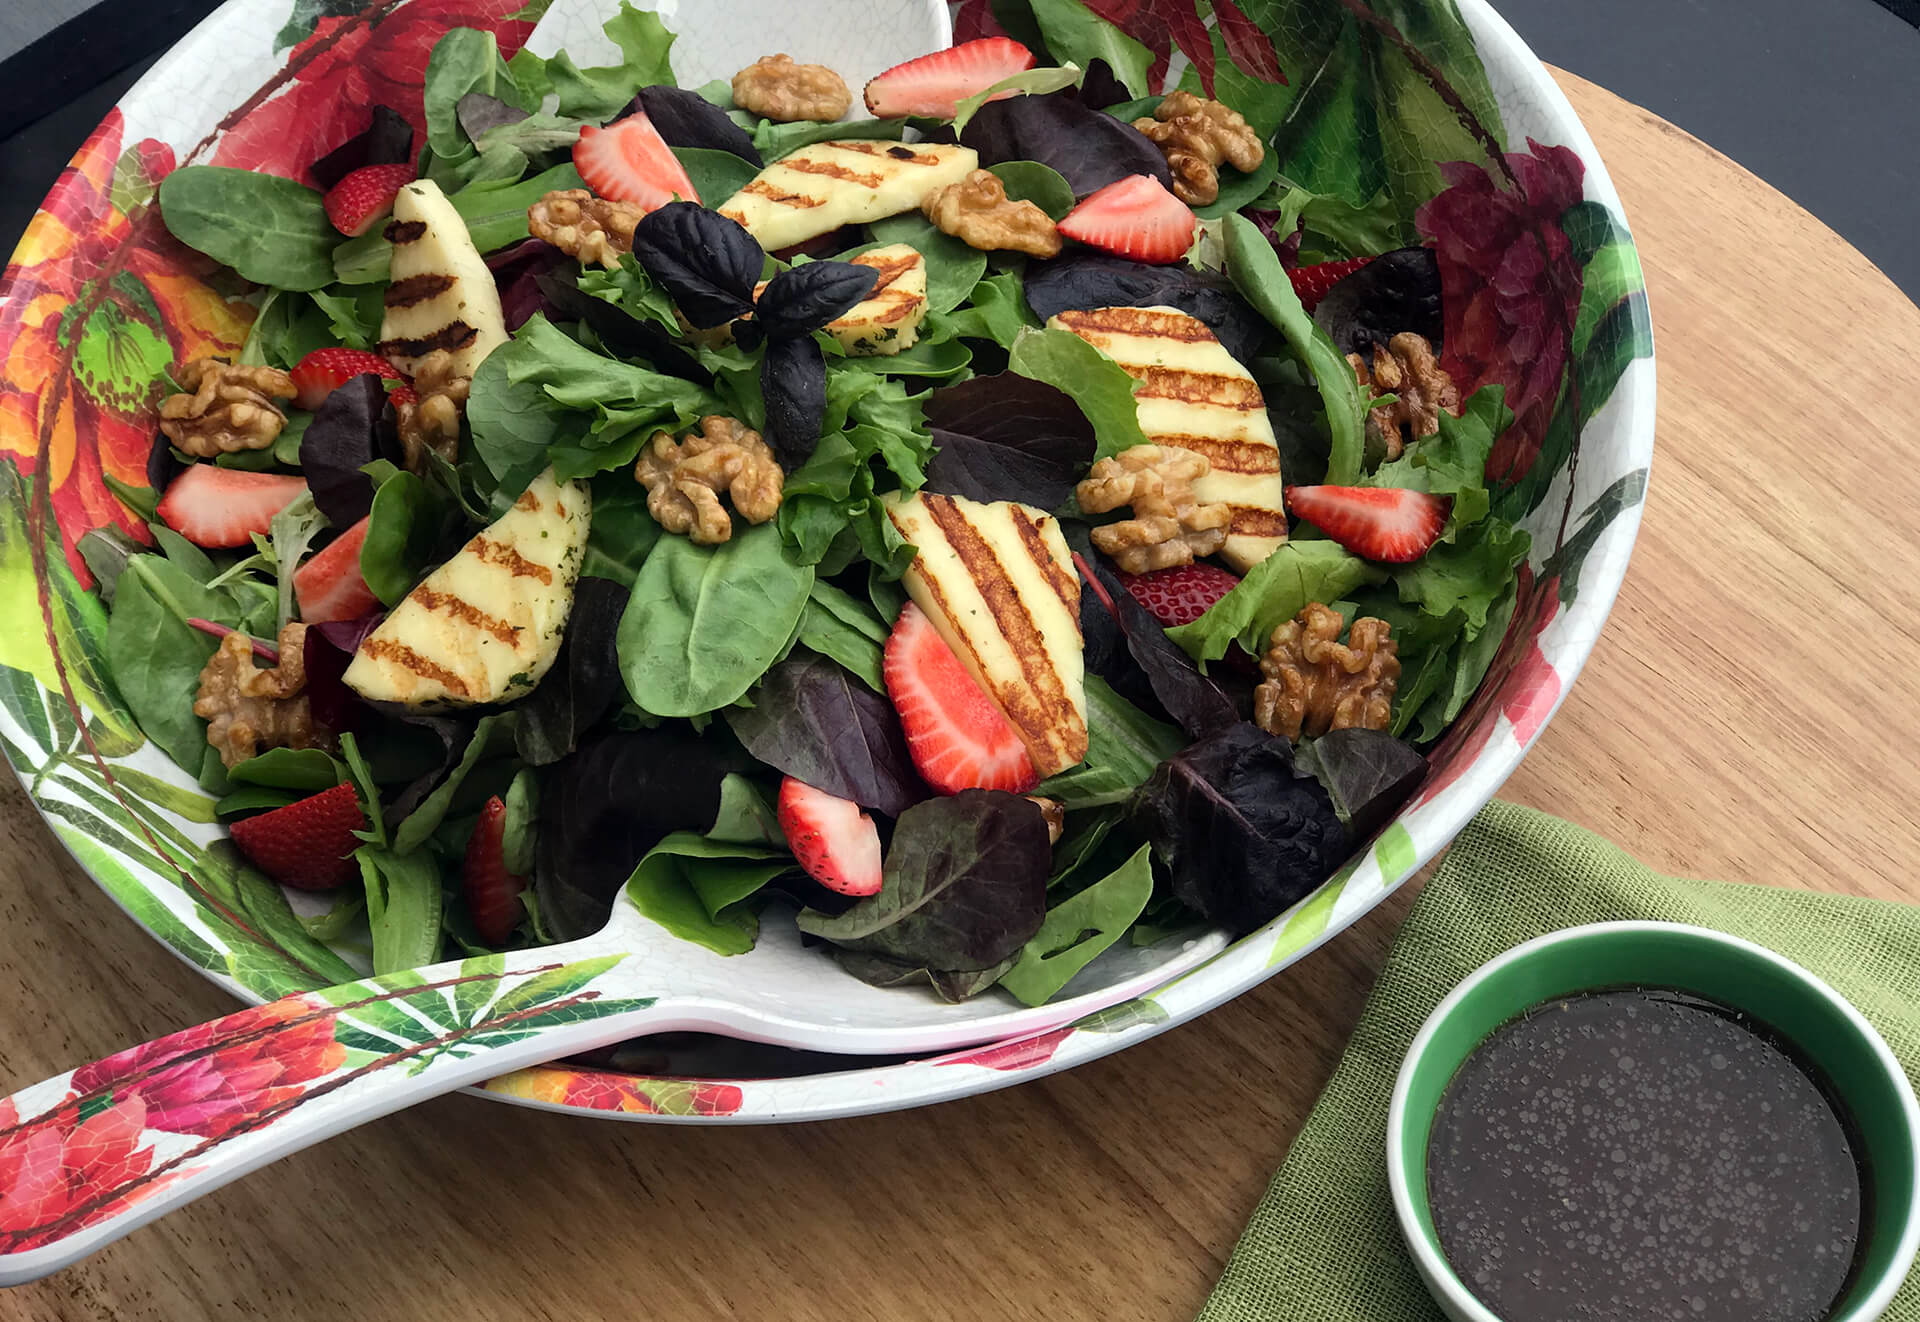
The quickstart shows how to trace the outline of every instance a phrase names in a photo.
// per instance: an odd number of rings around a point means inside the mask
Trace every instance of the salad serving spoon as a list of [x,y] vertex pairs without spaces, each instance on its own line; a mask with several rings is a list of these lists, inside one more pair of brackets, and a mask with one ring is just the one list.
[[0,1108],[0,1286],[34,1280],[67,1265],[154,1219],[257,1168],[367,1121],[502,1073],[652,1033],[693,1029],[802,1049],[851,1054],[929,1054],[1047,1031],[1132,999],[1197,966],[1226,946],[1220,932],[1167,939],[1150,948],[1113,947],[1046,1005],[1027,1009],[998,994],[947,1004],[925,989],[870,987],[802,943],[790,917],[769,912],[753,951],[726,957],[677,938],[639,912],[623,894],[605,928],[581,941],[476,957],[364,979],[259,1005],[139,1045],[16,1091]]

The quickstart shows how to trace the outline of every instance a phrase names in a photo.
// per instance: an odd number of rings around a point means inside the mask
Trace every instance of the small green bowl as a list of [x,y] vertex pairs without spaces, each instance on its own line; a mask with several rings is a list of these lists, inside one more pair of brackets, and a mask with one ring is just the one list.
[[1826,1322],[1869,1322],[1882,1316],[1920,1249],[1920,1108],[1901,1066],[1877,1031],[1828,984],[1783,957],[1750,942],[1703,928],[1659,922],[1612,922],[1566,929],[1518,946],[1473,972],[1434,1010],[1413,1042],[1395,1084],[1387,1130],[1387,1165],[1396,1216],[1419,1273],[1452,1322],[1502,1322],[1464,1284],[1446,1260],[1434,1227],[1427,1194],[1427,1149],[1439,1102],[1461,1064],[1487,1036],[1504,1023],[1551,998],[1631,985],[1681,990],[1744,1012],[1792,1045],[1823,1074],[1852,1116],[1871,1190],[1857,1273]]

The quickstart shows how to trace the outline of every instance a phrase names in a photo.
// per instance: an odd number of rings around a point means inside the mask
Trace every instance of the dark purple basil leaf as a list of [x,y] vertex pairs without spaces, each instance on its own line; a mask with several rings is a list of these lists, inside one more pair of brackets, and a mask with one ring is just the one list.
[[1387,824],[1428,773],[1428,760],[1405,742],[1379,730],[1354,728],[1330,731],[1296,750],[1297,765],[1314,775],[1329,796],[1338,816],[1347,827],[1350,845],[1357,848]]
[[813,261],[776,274],[756,301],[756,317],[769,340],[807,335],[850,310],[872,293],[879,274],[873,267],[838,261]]
[[1052,386],[1010,373],[975,378],[933,391],[925,412],[937,449],[927,469],[927,490],[985,502],[1002,500],[1019,501],[1050,511],[1065,503],[1073,487],[1095,458],[1096,442],[1092,426],[1070,396]]
[[546,300],[540,288],[539,278],[544,274],[575,265],[574,260],[561,250],[537,238],[530,238],[487,256],[486,263],[494,275],[508,331],[517,330],[536,313],[548,310]]
[[318,508],[336,529],[347,529],[370,513],[375,485],[361,469],[378,457],[398,458],[400,454],[392,411],[381,378],[366,372],[343,383],[322,401],[300,442],[300,466]]
[[914,767],[896,711],[886,697],[872,691],[837,663],[803,651],[774,666],[751,695],[753,706],[726,709],[726,721],[740,742],[758,760],[815,788],[894,817],[932,794]]
[[578,321],[591,328],[606,348],[621,358],[645,360],[659,371],[702,384],[711,383],[712,375],[670,334],[655,322],[636,318],[617,305],[582,291],[577,287],[578,271],[556,269],[536,274],[534,281],[542,306],[554,322]]
[[623,118],[638,109],[642,109],[669,147],[713,149],[732,153],[758,167],[765,163],[750,135],[723,110],[695,92],[672,85],[654,85],[642,89],[626,109],[616,119]]
[[344,684],[343,676],[362,639],[384,618],[384,611],[351,621],[330,622],[309,627],[304,634],[303,651],[309,707],[315,722],[336,734],[361,730],[374,713],[355,692]]
[[470,92],[460,97],[455,104],[456,121],[469,140],[477,145],[483,135],[491,129],[518,122],[528,117],[529,112],[499,98],[480,92]]
[[415,811],[457,766],[475,736],[479,716],[428,715],[398,707],[394,704],[381,704],[387,713],[415,730],[427,732],[438,742],[437,758],[434,764],[413,778],[383,813],[389,827],[396,827]]
[[1027,263],[1023,287],[1029,306],[1042,322],[1063,311],[1122,306],[1175,306],[1207,324],[1230,354],[1243,363],[1253,358],[1270,332],[1267,321],[1224,280],[1210,277],[1182,264],[1151,266],[1099,253],[1078,252],[1047,261]]
[[533,766],[551,765],[574,751],[583,735],[599,722],[620,696],[622,681],[615,641],[617,627],[630,595],[627,586],[604,578],[583,575],[577,582],[565,636],[553,666],[534,691],[517,706],[516,746],[522,760]]
[[1333,285],[1315,308],[1313,316],[1344,354],[1371,356],[1376,346],[1384,345],[1395,333],[1412,332],[1426,337],[1438,352],[1443,335],[1442,293],[1437,261],[1432,249],[1413,247],[1385,253]]
[[765,437],[783,468],[790,473],[805,461],[817,446],[825,411],[826,372],[823,353],[816,341],[809,335],[768,341],[761,369],[761,383],[767,423]]
[[1135,827],[1146,836],[1177,900],[1239,936],[1272,920],[1331,876],[1348,854],[1348,836],[1326,792],[1314,778],[1295,768],[1290,743],[1245,721],[1212,733],[1161,765],[1133,797],[1130,813]]
[[1051,854],[1044,817],[1033,800],[1003,791],[969,790],[917,804],[900,817],[886,855],[882,890],[836,916],[804,911],[797,920],[801,930],[845,948],[878,955],[920,968],[960,971],[992,969],[1018,950],[1038,931],[1044,919]]
[[764,251],[742,226],[694,202],[673,202],[650,213],[635,228],[633,253],[647,274],[673,297],[680,311],[695,328],[708,329],[753,312],[753,290],[764,265]]
[[754,765],[731,741],[697,733],[683,722],[653,729],[605,734],[548,769],[543,777],[533,885],[544,923],[556,939],[569,940],[591,934],[605,924],[617,897],[642,855],[675,830],[710,830],[719,808],[722,780],[727,773],[752,771]]
[[1079,99],[1090,108],[1100,110],[1133,99],[1131,91],[1115,76],[1110,66],[1104,59],[1096,58],[1088,62],[1079,91]]
[[324,191],[331,188],[352,171],[370,165],[406,163],[413,160],[413,129],[404,116],[385,105],[375,105],[367,128],[344,142],[309,167],[309,176],[317,187]]
[[960,141],[979,153],[981,167],[1017,160],[1031,160],[1050,166],[1067,180],[1076,197],[1082,198],[1104,186],[1135,174],[1150,175],[1171,190],[1172,180],[1162,150],[1132,126],[1085,104],[1069,90],[1045,95],[1018,96],[985,104],[964,129]]
[[[1089,595],[1114,618],[1125,646],[1125,655],[1145,678],[1158,706],[1192,737],[1200,738],[1240,720],[1239,708],[1216,681],[1201,673],[1185,652],[1168,638],[1163,627],[1096,556],[1078,552],[1075,559],[1083,581],[1083,603]],[[1120,665],[1122,657],[1112,652],[1102,658],[1110,668]]]
[[157,434],[150,449],[146,469],[147,483],[157,497],[164,494],[168,486],[186,467],[175,455],[172,443],[164,434]]

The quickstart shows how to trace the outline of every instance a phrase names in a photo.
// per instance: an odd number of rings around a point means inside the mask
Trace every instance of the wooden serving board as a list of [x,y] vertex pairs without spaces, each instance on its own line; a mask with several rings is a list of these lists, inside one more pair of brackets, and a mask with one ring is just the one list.
[[[807,1126],[719,1129],[616,1125],[449,1097],[344,1136],[220,1191],[54,1278],[0,1295],[0,1318],[53,1322],[176,1322],[233,1317],[377,1322],[632,1318],[848,1322],[935,1319],[1188,1319],[1198,1307],[1333,1063],[1414,888],[1410,886],[1324,950],[1207,1018],[1116,1056],[1034,1084],[922,1111]],[[1792,203],[1695,139],[1595,86],[1561,77],[1609,165],[1642,248],[1658,343],[1661,430],[1640,549],[1609,626],[1569,701],[1505,792],[1602,832],[1663,870],[1920,900],[1920,410],[1920,311],[1862,256]],[[227,997],[161,951],[65,855],[10,777],[0,787],[0,1079],[29,1080],[234,1008]]]

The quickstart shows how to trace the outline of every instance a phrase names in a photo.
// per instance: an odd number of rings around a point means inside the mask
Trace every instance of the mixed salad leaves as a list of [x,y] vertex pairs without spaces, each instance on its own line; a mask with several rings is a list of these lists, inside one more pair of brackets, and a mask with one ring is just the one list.
[[[1390,436],[1392,396],[1353,367],[1404,334],[1441,341],[1440,280],[1424,249],[1395,249],[1366,215],[1296,188],[1267,144],[1250,170],[1216,158],[1206,201],[1152,123],[1174,124],[1125,49],[1057,19],[1029,45],[995,37],[909,62],[867,86],[867,118],[776,121],[735,104],[736,84],[679,87],[661,18],[624,6],[605,28],[624,58],[606,69],[500,51],[485,31],[449,31],[425,71],[425,141],[386,107],[299,180],[210,166],[177,169],[158,195],[171,234],[260,287],[252,330],[232,372],[181,364],[177,417],[214,423],[157,438],[146,490],[124,489],[153,543],[95,530],[80,545],[110,607],[109,655],[117,683],[148,734],[214,793],[237,846],[277,880],[332,897],[313,930],[368,945],[376,970],[595,931],[621,892],[673,934],[730,954],[751,948],[768,904],[797,908],[799,929],[866,981],[1045,1002],[1114,942],[1148,943],[1201,921],[1251,931],[1323,882],[1418,785],[1427,745],[1466,707],[1504,635],[1529,537],[1491,512],[1486,459],[1510,417],[1495,386],[1440,410],[1428,428]],[[1274,632],[1314,606],[1385,623],[1397,668],[1361,707],[1289,737],[1252,718]],[[1183,563],[1123,573],[1106,530],[1147,508],[1087,510],[1101,464],[1184,441],[1215,464],[1193,489],[1234,521]],[[1057,256],[1016,252],[935,222],[934,184],[984,188]],[[1258,114],[1261,60],[1223,76],[1197,115]],[[559,194],[595,221],[533,234]],[[1231,440],[1208,445],[1209,407],[1237,410]]]

